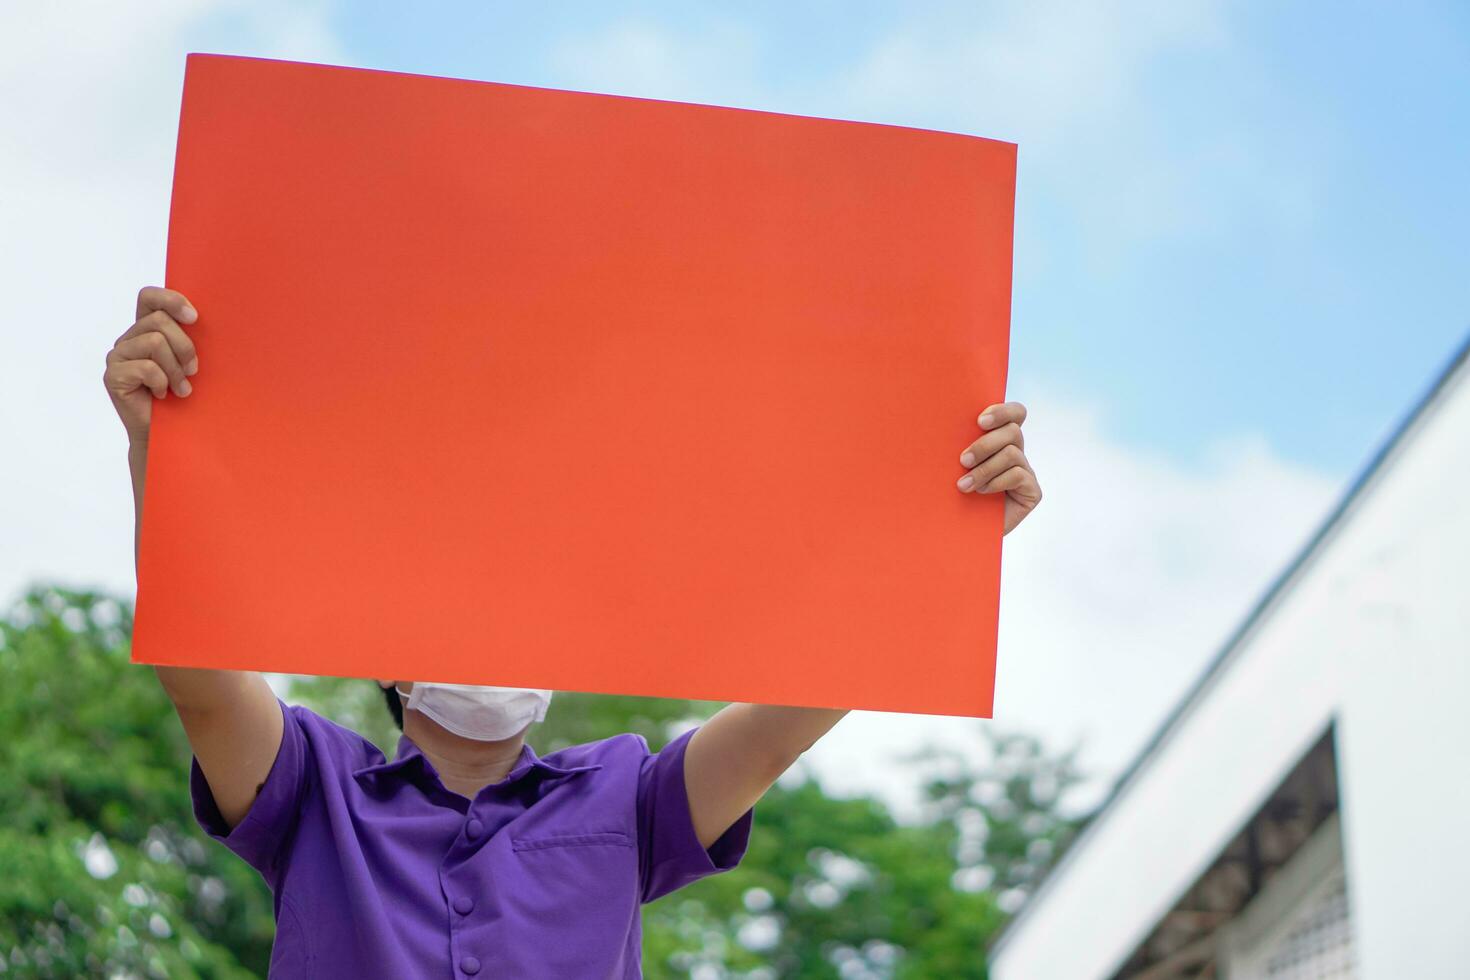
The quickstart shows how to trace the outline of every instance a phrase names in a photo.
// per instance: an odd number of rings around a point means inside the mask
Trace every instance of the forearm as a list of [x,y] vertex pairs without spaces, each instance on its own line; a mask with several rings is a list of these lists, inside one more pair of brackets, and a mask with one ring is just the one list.
[[847,710],[732,703],[721,709],[695,732],[685,752],[685,779],[695,831],[704,847],[709,847],[740,815],[754,805],[795,761],[846,714]]
[[[238,705],[243,700],[264,701],[269,689],[263,677],[256,672],[217,670],[163,666],[155,666],[155,671],[166,692],[179,711],[205,712],[228,705]],[[147,442],[129,444],[128,458],[135,508],[135,565],[139,555],[146,474]],[[273,705],[274,697],[272,692],[269,696]]]
[[744,703],[726,705],[706,722],[696,737],[699,746],[690,746],[697,758],[709,761],[708,771],[727,774],[738,771],[745,774],[745,780],[752,786],[772,781],[789,767],[847,714],[847,710]]
[[848,709],[833,709],[757,704],[729,705],[724,711],[735,709],[735,719],[739,724],[741,734],[747,739],[751,750],[781,760],[792,762],[829,731],[848,713]]

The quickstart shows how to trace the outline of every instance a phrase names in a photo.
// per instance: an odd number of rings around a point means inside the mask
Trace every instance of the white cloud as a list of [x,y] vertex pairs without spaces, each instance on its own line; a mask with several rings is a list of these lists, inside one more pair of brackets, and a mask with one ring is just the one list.
[[747,26],[735,21],[724,22],[697,35],[678,34],[642,20],[621,20],[596,33],[566,36],[552,45],[547,61],[557,74],[559,85],[613,94],[690,102],[706,101],[728,104],[734,93],[748,86],[757,55],[757,39]]
[[1301,549],[1340,491],[1340,481],[1284,460],[1258,437],[1245,435],[1211,445],[1200,468],[1189,468],[1155,451],[1123,444],[1109,435],[1106,415],[1039,384],[1012,383],[1012,396],[1028,404],[1027,452],[1044,486],[1044,503],[1005,541],[995,722],[857,711],[807,754],[813,771],[833,791],[881,790],[910,815],[913,810],[915,772],[890,760],[929,739],[981,751],[978,725],[1040,733],[1056,750],[1080,741],[1082,765],[1099,776],[1073,803],[1093,802],[1146,739],[1280,570]]
[[[1106,269],[1134,245],[1168,238],[1219,236],[1249,220],[1268,220],[1292,231],[1310,220],[1315,198],[1310,160],[1300,159],[1300,148],[1267,141],[1250,113],[1264,103],[1269,74],[1237,45],[1225,4],[1134,0],[1081,4],[1047,1],[976,8],[964,20],[917,16],[880,42],[842,74],[815,83],[837,111],[853,117],[945,128],[1019,143],[1021,225],[1032,202],[1070,218],[1087,246],[1085,258]],[[1184,124],[1162,80],[1182,74],[1167,67],[1185,60],[1216,66],[1219,89],[1194,113],[1209,125]]]
[[1161,52],[1214,50],[1227,42],[1217,3],[1177,4],[1162,0],[1082,4],[1053,2],[995,5],[985,11],[988,19],[956,25],[944,19],[916,19],[878,43],[842,83],[854,101],[878,111],[927,112],[927,106],[989,128],[984,135],[1046,143],[1071,140],[1077,130],[1107,130],[1124,106],[1139,100],[1143,66]]

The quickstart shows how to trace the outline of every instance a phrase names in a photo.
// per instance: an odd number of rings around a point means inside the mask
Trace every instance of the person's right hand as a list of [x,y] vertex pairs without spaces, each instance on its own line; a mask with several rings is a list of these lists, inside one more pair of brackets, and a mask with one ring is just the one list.
[[179,397],[187,397],[193,387],[187,378],[198,371],[198,357],[193,343],[179,324],[194,324],[198,314],[181,293],[160,287],[148,286],[138,294],[135,323],[116,340],[107,355],[103,381],[132,444],[145,444],[148,436],[153,398],[165,398],[171,387]]

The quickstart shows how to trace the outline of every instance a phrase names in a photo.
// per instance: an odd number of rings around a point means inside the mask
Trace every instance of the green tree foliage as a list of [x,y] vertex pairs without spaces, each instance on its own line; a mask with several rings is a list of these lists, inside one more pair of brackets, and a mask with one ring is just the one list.
[[984,948],[1079,830],[1082,821],[1065,815],[1059,806],[1067,791],[1080,781],[1071,753],[1053,759],[1033,737],[997,734],[977,722],[977,739],[990,748],[979,759],[951,750],[927,749],[908,760],[931,774],[923,788],[927,805],[917,822],[900,825],[879,801],[866,797],[835,799],[824,795],[815,781],[777,784],[757,806],[750,849],[738,869],[702,881],[645,907],[645,971],[650,978],[697,976],[760,978],[984,978]]
[[129,607],[111,598],[57,588],[34,588],[0,619],[0,834],[0,952],[11,976],[64,977],[95,976],[236,978],[264,975],[274,928],[270,898],[256,873],[203,834],[192,819],[187,779],[189,752],[180,724],[151,669],[129,664],[127,646],[132,621]]
[[[273,931],[271,897],[256,873],[202,833],[191,816],[187,780],[189,753],[181,728],[151,669],[129,663],[130,607],[115,598],[40,586],[14,604],[0,624],[0,750],[5,776],[0,793],[0,976],[263,977]],[[927,750],[909,761],[929,774],[921,819],[899,822],[877,798],[829,798],[815,782],[792,773],[758,804],[750,848],[738,869],[703,880],[644,907],[644,970],[652,978],[984,978],[984,946],[1070,840],[1078,825],[1059,811],[1059,802],[1077,778],[1071,755],[1053,758],[1028,736],[998,735],[977,722],[977,740],[991,749],[981,762],[955,751]],[[531,741],[540,754],[626,730],[642,733],[654,749],[719,708],[718,703],[558,692],[545,721],[532,730]],[[290,697],[362,733],[392,757],[399,735],[372,680],[304,677],[292,681]]]

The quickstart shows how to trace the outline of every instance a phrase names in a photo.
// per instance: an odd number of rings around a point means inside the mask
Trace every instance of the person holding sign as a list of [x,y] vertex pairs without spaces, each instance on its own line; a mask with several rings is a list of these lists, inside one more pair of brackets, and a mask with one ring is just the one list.
[[[392,761],[360,735],[304,708],[283,703],[258,672],[154,666],[193,748],[190,775],[194,815],[204,830],[260,872],[274,894],[277,929],[271,964],[272,977],[640,977],[640,906],[700,878],[734,868],[746,851],[755,804],[785,770],[843,717],[846,710],[734,703],[655,753],[638,734],[619,734],[538,757],[525,736],[545,714],[552,691],[383,679],[379,683],[403,732]],[[200,364],[185,327],[199,316],[185,295],[150,286],[138,295],[136,318],[107,354],[103,382],[127,432],[135,505],[141,521],[152,401],[172,393],[187,399]],[[1009,402],[986,407],[978,420],[985,432],[959,452],[958,493],[1004,493],[1007,534],[1041,501],[1040,486],[1023,450],[1024,405]]]

